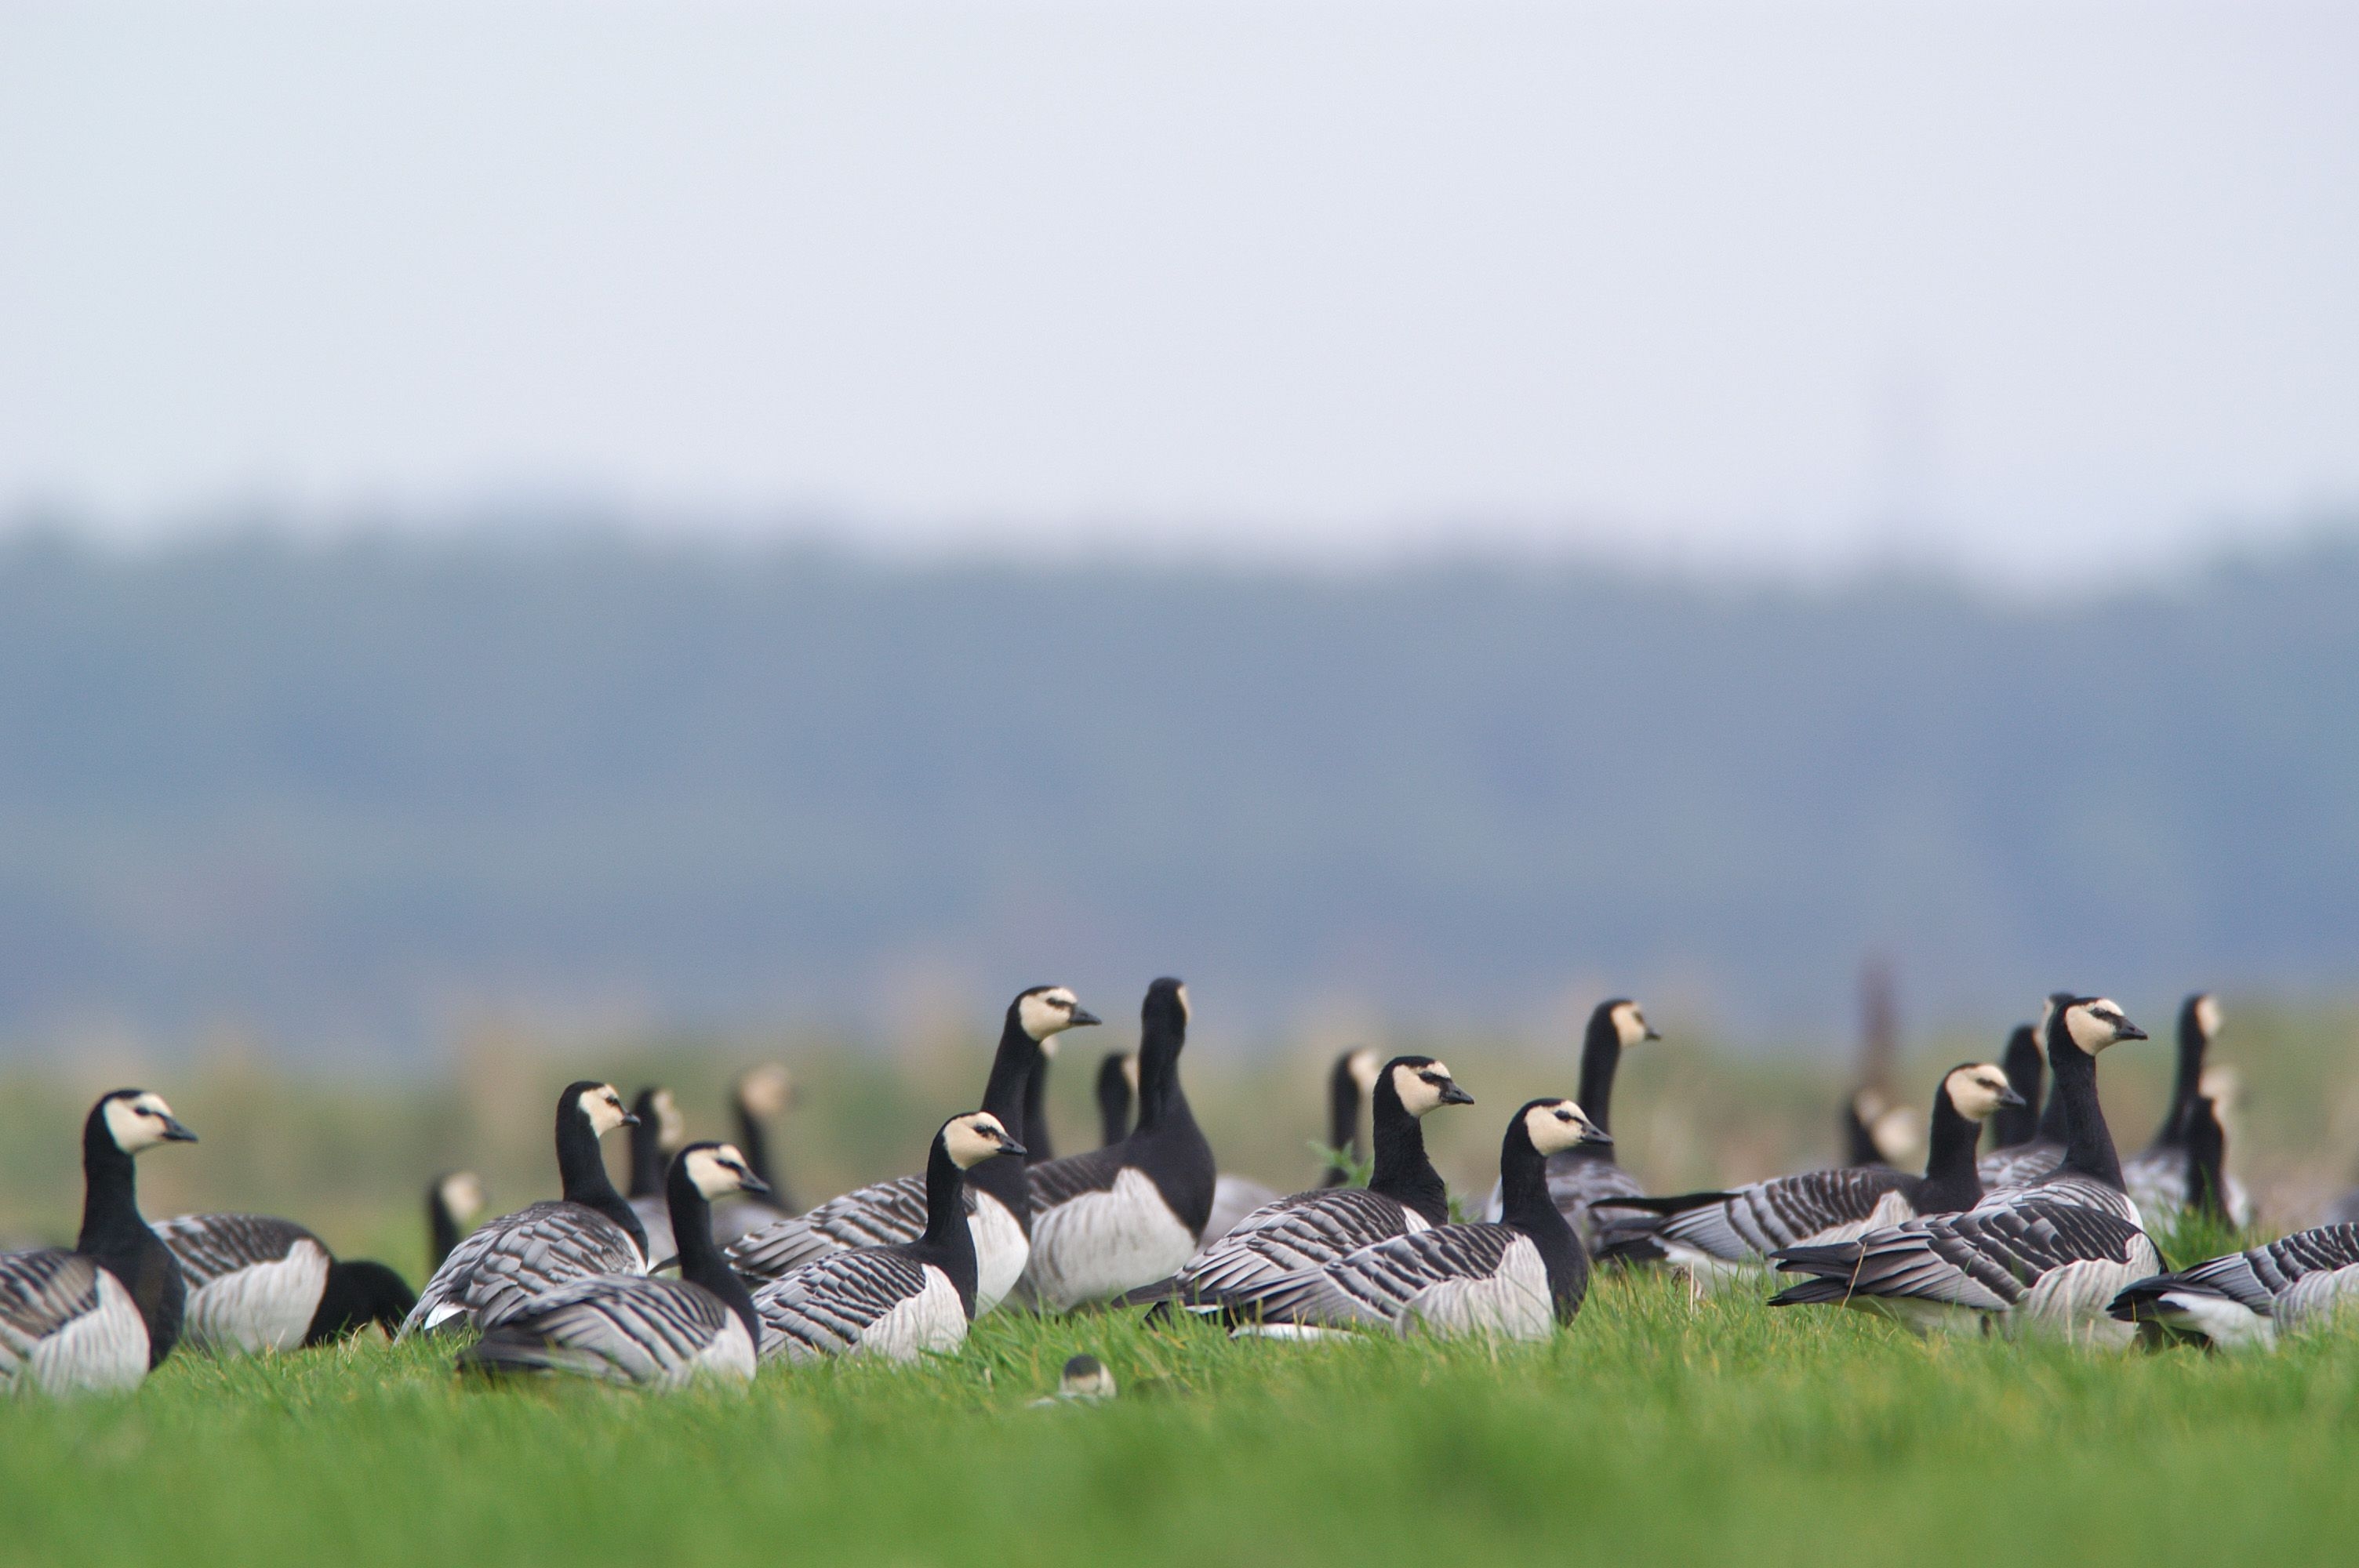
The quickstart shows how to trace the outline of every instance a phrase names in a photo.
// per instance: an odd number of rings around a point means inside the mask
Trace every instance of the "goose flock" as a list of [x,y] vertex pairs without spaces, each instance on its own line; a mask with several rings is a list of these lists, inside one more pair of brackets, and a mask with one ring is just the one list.
[[[2101,1054],[2147,1036],[2111,999],[2060,991],[2010,1037],[2000,1063],[1962,1062],[1940,1077],[1929,1116],[1908,1127],[1880,1089],[1844,1102],[1848,1163],[1717,1190],[1653,1195],[1615,1157],[1609,1115],[1622,1054],[1660,1036],[1630,998],[1600,1002],[1582,1042],[1578,1098],[1534,1098],[1506,1117],[1495,1184],[1476,1219],[1463,1219],[1426,1148],[1427,1119],[1464,1117],[1476,1098],[1434,1056],[1344,1051],[1329,1074],[1328,1169],[1316,1187],[1283,1196],[1222,1171],[1181,1083],[1191,1005],[1186,985],[1168,977],[1147,988],[1136,1050],[1100,1061],[1098,1147],[1057,1156],[1044,1113],[1043,1084],[1061,1034],[1101,1023],[1067,986],[1034,986],[1010,1001],[976,1108],[936,1124],[916,1173],[866,1185],[796,1213],[773,1162],[766,1128],[792,1100],[783,1069],[756,1069],[734,1085],[735,1141],[693,1141],[669,1091],[578,1080],[557,1098],[553,1142],[559,1195],[469,1227],[486,1202],[469,1172],[439,1173],[425,1188],[431,1275],[417,1292],[382,1262],[341,1259],[302,1224],[261,1214],[191,1214],[148,1224],[136,1203],[136,1157],[196,1137],[156,1093],[123,1088],[99,1098],[83,1126],[84,1213],[75,1246],[0,1254],[0,1388],[59,1393],[131,1390],[181,1343],[208,1355],[291,1354],[376,1326],[397,1338],[447,1338],[463,1377],[563,1376],[652,1390],[752,1379],[762,1364],[864,1355],[900,1362],[958,1351],[976,1318],[993,1312],[1131,1311],[1216,1323],[1239,1338],[1304,1340],[1366,1333],[1541,1340],[1576,1320],[1597,1267],[1676,1270],[1700,1293],[1751,1283],[1773,1308],[1830,1306],[1885,1315],[1919,1333],[2041,1334],[2096,1345],[2178,1341],[2264,1350],[2359,1302],[2359,1194],[2324,1226],[2173,1268],[2154,1236],[2184,1211],[2249,1227],[2252,1197],[2224,1169],[2234,1085],[2207,1056],[2222,1014],[2206,992],[2180,1007],[2171,1104],[2151,1142],[2126,1163],[2118,1155],[2096,1087]],[[1093,1357],[1075,1357],[1049,1403],[1111,1398],[1113,1377]],[[602,1141],[629,1132],[628,1193],[611,1182]],[[1922,1172],[1896,1165],[1924,1128]]]

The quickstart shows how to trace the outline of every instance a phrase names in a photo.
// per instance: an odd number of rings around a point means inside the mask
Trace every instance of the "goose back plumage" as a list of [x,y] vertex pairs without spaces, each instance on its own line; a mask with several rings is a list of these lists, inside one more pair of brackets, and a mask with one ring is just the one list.
[[183,1327],[190,1343],[212,1351],[250,1354],[294,1349],[303,1344],[326,1287],[332,1255],[316,1236],[293,1221],[245,1214],[189,1215],[160,1222],[154,1227],[179,1260],[189,1289]]
[[2110,1304],[2111,1315],[2124,1322],[2158,1324],[2172,1331],[2229,1347],[2272,1347],[2278,1336],[2321,1325],[2359,1303],[2359,1224],[2342,1223],[2303,1230],[2262,1246],[2211,1259],[2180,1271],[2158,1273],[2125,1287]]

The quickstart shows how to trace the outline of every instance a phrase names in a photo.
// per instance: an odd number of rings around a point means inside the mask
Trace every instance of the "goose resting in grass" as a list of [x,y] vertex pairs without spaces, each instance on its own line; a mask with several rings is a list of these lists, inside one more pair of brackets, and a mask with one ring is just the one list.
[[2267,1244],[2140,1280],[2122,1290],[2109,1305],[2112,1316],[2126,1323],[2152,1324],[2169,1333],[2228,1348],[2274,1348],[2278,1336],[2321,1326],[2359,1302],[2359,1224],[2344,1223],[2304,1230]]
[[315,1234],[293,1221],[258,1215],[219,1213],[177,1217],[153,1227],[180,1265],[188,1292],[182,1328],[190,1345],[219,1354],[259,1354],[331,1343],[373,1324],[392,1335],[417,1303],[402,1276],[383,1263],[366,1260],[339,1260]]
[[429,1281],[397,1336],[493,1325],[533,1298],[573,1281],[595,1275],[645,1273],[652,1261],[638,1215],[613,1186],[599,1150],[601,1136],[636,1121],[613,1086],[587,1080],[570,1085],[558,1098],[554,1139],[564,1196],[487,1222],[455,1247]]
[[196,1141],[159,1096],[126,1088],[103,1096],[88,1114],[83,1131],[84,1207],[81,1229],[73,1250],[50,1248],[0,1255],[0,1392],[36,1390],[52,1395],[122,1391],[135,1388],[172,1350],[179,1336],[184,1298],[183,1278],[172,1254],[146,1224],[137,1207],[135,1157],[161,1142]]
[[1984,1195],[1974,1160],[1982,1123],[1997,1108],[2021,1101],[1999,1066],[1969,1062],[1946,1074],[1933,1100],[1926,1173],[1917,1177],[1883,1166],[1851,1166],[1774,1178],[1729,1190],[1664,1197],[1603,1200],[1600,1210],[1636,1209],[1662,1217],[1607,1223],[1601,1234],[1601,1259],[1636,1244],[1657,1249],[1702,1289],[1757,1280],[1780,1249],[1838,1243],[1919,1216],[1968,1209]]
[[[873,1184],[821,1204],[799,1218],[782,1221],[737,1239],[726,1248],[733,1267],[755,1284],[776,1279],[836,1251],[915,1241],[929,1225],[929,1200],[924,1173]],[[1026,1168],[1021,1161],[993,1161],[972,1173],[962,1198],[973,1233],[978,1261],[977,1302],[980,1314],[995,1309],[1016,1286],[1030,1256],[1033,1218],[1032,1194]],[[1080,1006],[1070,988],[1043,985],[1020,992],[1008,1006],[981,1106],[1005,1128],[1022,1124],[1026,1091],[1042,1042],[1065,1030],[1099,1024],[1098,1017]]]
[[745,1283],[728,1266],[712,1237],[712,1199],[766,1191],[740,1152],[725,1142],[690,1143],[675,1157],[666,1176],[667,1227],[678,1242],[680,1277],[675,1280],[627,1273],[584,1277],[537,1296],[492,1327],[457,1358],[459,1371],[477,1375],[564,1374],[640,1387],[674,1390],[704,1379],[746,1383],[756,1370],[759,1321]]
[[1231,1293],[1223,1303],[1240,1333],[1273,1337],[1307,1337],[1339,1328],[1383,1329],[1403,1336],[1420,1331],[1441,1336],[1487,1336],[1511,1339],[1541,1339],[1574,1318],[1585,1296],[1590,1271],[1586,1249],[1550,1195],[1547,1157],[1583,1142],[1610,1141],[1573,1100],[1539,1098],[1522,1106],[1508,1125],[1500,1153],[1504,1221],[1445,1225],[1406,1234],[1353,1251],[1332,1264],[1282,1274]]
[[833,1252],[759,1288],[752,1300],[764,1329],[761,1355],[799,1362],[843,1355],[876,1355],[905,1362],[926,1353],[953,1352],[962,1342],[976,1311],[977,1250],[962,1196],[973,1170],[1002,1155],[1020,1173],[1023,1147],[990,1112],[973,1112],[945,1121],[930,1144],[925,1179],[929,1219],[922,1234],[908,1242]]

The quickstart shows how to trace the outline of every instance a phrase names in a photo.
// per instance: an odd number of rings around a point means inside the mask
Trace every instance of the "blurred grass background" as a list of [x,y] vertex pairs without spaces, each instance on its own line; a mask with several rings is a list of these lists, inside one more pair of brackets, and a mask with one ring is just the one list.
[[[133,1082],[162,1092],[203,1140],[142,1162],[142,1204],[148,1215],[249,1208],[302,1220],[343,1253],[381,1257],[415,1277],[422,1268],[422,1187],[437,1171],[469,1168],[484,1175],[495,1213],[555,1194],[550,1118],[557,1090],[579,1076],[673,1088],[695,1136],[733,1136],[730,1080],[755,1062],[781,1061],[795,1074],[796,1106],[772,1128],[772,1156],[805,1206],[866,1181],[913,1171],[938,1120],[978,1102],[996,1033],[984,1022],[940,1025],[884,1045],[819,1033],[574,1033],[489,1026],[456,1039],[438,1073],[385,1079],[299,1065],[253,1040],[224,1034],[164,1065],[119,1052],[0,1071],[0,1236],[14,1242],[71,1239],[79,1217],[79,1128],[96,1093]],[[1855,1076],[1841,1049],[1738,1050],[1658,1005],[1649,1014],[1668,1038],[1626,1054],[1612,1107],[1620,1157],[1658,1192],[1706,1186],[1835,1162],[1838,1109]],[[2230,1161],[2279,1229],[2307,1224],[2354,1180],[2359,1150],[2359,1007],[2279,1004],[2230,994],[2212,1060],[2238,1070],[2246,1102],[2231,1124]],[[1223,1168],[1290,1191],[1316,1180],[1329,1064],[1355,1037],[1340,1031],[1184,1059],[1183,1079]],[[1545,1044],[1472,1033],[1462,1037],[1365,1038],[1383,1052],[1424,1051],[1444,1057],[1480,1103],[1430,1120],[1429,1141],[1454,1192],[1487,1193],[1506,1114],[1526,1098],[1576,1089],[1578,1039]],[[2169,1094],[2176,998],[2119,999],[2158,1038],[2107,1052],[2100,1078],[2110,1119],[2125,1157],[2149,1139]],[[1112,1022],[1066,1035],[1049,1083],[1058,1151],[1071,1153],[1097,1141],[1092,1087],[1102,1054],[1136,1044],[1127,1000],[1089,997]],[[1895,1074],[1906,1099],[1921,1111],[1940,1072],[1962,1059],[1995,1059],[2004,1042],[1996,1029],[1987,1037],[1950,1034],[1908,1043]],[[618,1184],[626,1177],[626,1138],[606,1143]]]

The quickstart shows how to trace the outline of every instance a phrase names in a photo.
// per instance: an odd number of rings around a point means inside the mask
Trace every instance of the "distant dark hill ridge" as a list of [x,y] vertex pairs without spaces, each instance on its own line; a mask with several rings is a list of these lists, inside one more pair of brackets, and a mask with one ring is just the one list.
[[2090,584],[2026,608],[1919,583],[1733,591],[1574,569],[1421,566],[1361,578],[1117,567],[888,566],[802,553],[670,552],[609,542],[289,544],[255,537],[122,558],[38,538],[0,547],[0,1025],[15,1037],[57,1018],[116,1017],[170,1032],[228,1014],[289,1038],[413,1040],[453,1000],[621,998],[669,1016],[876,1018],[929,975],[989,998],[1045,978],[1095,983],[1103,1011],[1158,972],[1188,974],[1235,1030],[1303,998],[1353,994],[1426,1019],[1513,1016],[1580,977],[1706,987],[1734,1022],[1756,1029],[1842,1025],[1862,949],[1891,951],[1919,1008],[2009,1018],[2054,984],[2097,985],[2167,1001],[2190,984],[2343,983],[2359,974],[2359,555],[2325,548],[2117,597]]

